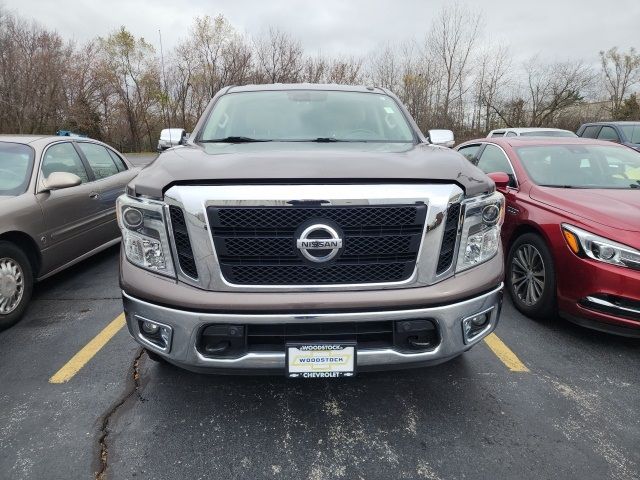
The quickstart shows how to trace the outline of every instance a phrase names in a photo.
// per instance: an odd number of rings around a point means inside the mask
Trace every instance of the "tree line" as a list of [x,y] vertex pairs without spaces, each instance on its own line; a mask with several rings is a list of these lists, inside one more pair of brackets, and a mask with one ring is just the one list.
[[625,52],[613,47],[599,53],[599,66],[576,59],[550,62],[537,55],[520,64],[511,59],[508,45],[493,44],[482,31],[482,14],[456,2],[434,15],[431,25],[422,38],[374,46],[371,53],[363,56],[329,56],[307,52],[299,39],[279,28],[268,28],[261,35],[251,36],[238,32],[223,15],[197,17],[181,42],[163,55],[147,40],[136,37],[124,27],[80,45],[64,39],[58,32],[0,8],[0,133],[53,133],[62,129],[86,134],[126,151],[154,150],[161,128],[180,126],[190,130],[213,95],[226,85],[296,82],[362,84],[389,88],[400,97],[424,132],[430,128],[452,128],[459,140],[485,134],[489,130],[506,126],[543,126],[576,129],[581,122],[603,119],[640,120],[640,106],[635,92],[640,82],[640,55],[632,48]]

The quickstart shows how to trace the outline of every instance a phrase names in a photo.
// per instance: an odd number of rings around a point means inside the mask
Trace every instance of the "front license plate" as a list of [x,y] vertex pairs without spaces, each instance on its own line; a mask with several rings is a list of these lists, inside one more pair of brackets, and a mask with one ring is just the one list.
[[287,344],[286,349],[287,376],[294,378],[316,378],[339,377],[351,377],[355,375],[356,359],[356,347],[354,343],[311,343],[307,344]]

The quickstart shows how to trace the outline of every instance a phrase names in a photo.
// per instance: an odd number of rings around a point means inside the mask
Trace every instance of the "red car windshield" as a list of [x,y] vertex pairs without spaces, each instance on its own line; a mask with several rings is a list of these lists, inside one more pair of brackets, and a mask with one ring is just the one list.
[[535,183],[542,186],[570,188],[612,188],[623,189],[640,188],[640,154],[626,147],[594,145],[546,145],[542,146],[525,146],[516,148],[517,154],[524,168]]

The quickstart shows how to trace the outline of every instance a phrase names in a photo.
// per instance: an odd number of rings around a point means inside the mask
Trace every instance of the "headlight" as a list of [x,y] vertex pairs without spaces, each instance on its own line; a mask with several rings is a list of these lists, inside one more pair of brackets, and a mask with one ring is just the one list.
[[577,255],[585,255],[590,258],[599,261],[611,264],[640,270],[640,251],[627,246],[596,235],[571,225],[567,224],[561,224],[563,235],[570,249]]
[[117,200],[116,210],[119,224],[122,234],[124,251],[127,259],[134,265],[168,276],[175,277],[175,272],[172,259],[169,241],[164,220],[164,204],[160,202],[134,198],[127,195],[122,195]]
[[484,262],[496,255],[500,246],[500,231],[504,218],[504,198],[502,194],[496,192],[490,195],[472,198],[463,202],[464,212],[464,217],[459,250],[456,267],[457,273]]

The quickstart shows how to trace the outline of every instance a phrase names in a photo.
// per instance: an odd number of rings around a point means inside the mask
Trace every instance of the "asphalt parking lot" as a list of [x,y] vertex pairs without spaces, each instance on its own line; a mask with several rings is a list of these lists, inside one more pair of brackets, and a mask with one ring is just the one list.
[[354,379],[304,381],[273,377],[237,377],[197,375],[152,362],[138,348],[122,325],[117,259],[117,246],[38,285],[25,319],[0,335],[0,471],[6,479],[131,478],[155,479],[244,478],[384,478],[429,479],[488,478],[595,478],[631,479],[639,477],[640,399],[640,341],[588,331],[560,321],[534,322],[519,315],[507,301],[493,344],[482,343],[453,362],[433,368],[359,375]]

